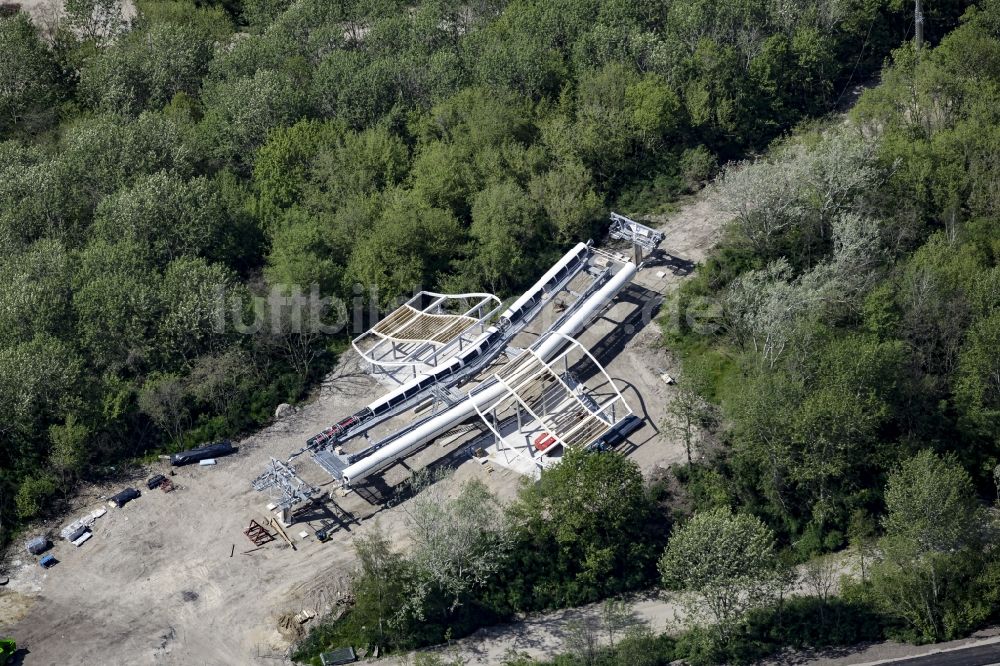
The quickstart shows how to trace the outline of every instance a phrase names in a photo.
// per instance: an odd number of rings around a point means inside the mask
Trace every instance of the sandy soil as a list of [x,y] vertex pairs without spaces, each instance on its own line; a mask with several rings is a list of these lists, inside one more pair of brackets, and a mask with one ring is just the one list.
[[[239,454],[219,459],[216,467],[182,467],[174,478],[175,492],[146,491],[139,478],[131,484],[143,490],[143,496],[120,509],[111,509],[94,523],[94,537],[79,548],[58,540],[52,552],[60,563],[45,572],[32,559],[15,553],[10,585],[0,589],[0,627],[28,650],[24,664],[86,663],[91,664],[272,664],[285,653],[291,641],[277,631],[279,616],[308,609],[320,614],[328,612],[344,589],[353,564],[352,541],[358,533],[378,528],[405,547],[402,510],[368,503],[356,494],[331,500],[355,517],[326,544],[298,536],[301,530],[311,533],[321,525],[322,514],[286,530],[298,549],[294,551],[279,539],[257,550],[242,533],[252,519],[265,522],[267,497],[252,490],[249,482],[263,469],[271,453],[283,458],[336,416],[353,411],[383,390],[364,378],[350,377],[323,389],[320,397],[297,413],[239,443]],[[463,465],[445,483],[455,486],[476,475],[492,487],[508,491],[517,484],[514,473],[491,475],[476,462]],[[48,527],[54,532],[80,514],[103,505],[101,499],[125,484],[109,488],[88,488],[77,500],[78,510],[61,522]],[[306,480],[319,485],[331,482],[317,466],[305,460],[296,467]],[[442,448],[433,444],[407,462],[416,467],[442,455]]]
[[[210,467],[185,467],[177,471],[175,492],[146,491],[142,480],[155,472],[167,472],[166,463],[158,463],[131,482],[144,495],[121,509],[111,509],[93,525],[94,537],[78,549],[58,539],[53,552],[60,564],[45,572],[15,547],[11,552],[10,584],[0,589],[0,633],[13,635],[25,650],[24,664],[282,664],[292,638],[277,631],[280,616],[306,609],[322,614],[334,606],[353,567],[352,540],[365,530],[380,529],[402,548],[406,543],[402,510],[384,506],[381,499],[413,470],[445,457],[456,472],[443,482],[455,487],[467,478],[479,477],[503,498],[512,497],[523,480],[516,472],[468,460],[460,442],[443,447],[436,442],[387,471],[366,490],[330,500],[351,518],[325,545],[297,535],[304,529],[311,535],[326,516],[319,513],[287,530],[298,548],[294,551],[279,539],[256,551],[242,533],[252,518],[263,523],[268,499],[249,486],[272,455],[282,459],[301,447],[307,437],[386,391],[357,368],[357,358],[348,354],[326,380],[315,398],[295,413],[238,443],[240,451]],[[654,259],[637,277],[632,287],[579,337],[621,385],[625,397],[646,422],[622,449],[647,471],[681,460],[682,448],[657,425],[671,390],[658,376],[669,366],[654,317],[660,295],[675,287],[714,240],[725,217],[701,197],[661,223],[668,236],[662,247],[674,256]],[[69,517],[41,528],[57,533],[63,524],[102,505],[105,497],[125,486],[82,488]],[[296,468],[306,481],[332,489],[330,477],[303,456]],[[659,608],[647,618],[654,629],[663,629]],[[510,639],[517,647],[519,635],[535,634],[529,622]],[[585,608],[565,615],[593,613]]]

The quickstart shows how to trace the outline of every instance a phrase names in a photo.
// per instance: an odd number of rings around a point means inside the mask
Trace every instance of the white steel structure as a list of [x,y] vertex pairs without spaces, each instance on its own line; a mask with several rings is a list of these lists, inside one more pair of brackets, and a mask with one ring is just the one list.
[[[551,456],[565,448],[587,447],[610,432],[615,424],[631,415],[632,411],[611,378],[592,355],[575,340],[554,330],[545,336],[533,347],[546,347],[545,339],[552,336],[566,344],[565,348],[547,362],[533,348],[525,351],[509,364],[494,374],[492,378],[504,388],[504,395],[489,405],[474,395],[472,402],[475,410],[493,433],[500,454],[510,463],[512,457],[526,457],[540,467],[553,460]],[[580,381],[575,369],[592,371],[592,376],[586,381]]]
[[[467,419],[477,414],[477,405],[487,406],[507,394],[507,388],[501,383],[494,380],[486,382],[471,392],[468,399],[450,408],[400,431],[377,443],[370,455],[354,462],[340,472],[340,481],[345,486],[359,481],[386,468]],[[574,312],[555,329],[560,335],[546,335],[531,347],[535,355],[543,361],[550,360],[566,343],[566,338],[575,336],[595,317],[613,297],[631,281],[639,268],[634,264],[627,261],[602,287],[577,306]]]
[[252,486],[259,492],[268,492],[275,501],[276,508],[281,510],[283,522],[287,525],[292,523],[291,516],[293,511],[297,506],[305,504],[319,497],[323,492],[318,488],[307,483],[300,478],[292,466],[272,457],[266,470],[252,482]]
[[400,383],[427,373],[464,350],[486,333],[490,320],[500,310],[501,302],[495,295],[483,293],[446,294],[424,291],[419,293],[377,323],[370,329],[352,341],[353,347],[368,365],[373,376],[381,374]]
[[[342,419],[307,440],[306,448],[291,457],[308,450],[323,455],[315,460],[338,479],[344,467],[372,453],[371,448],[350,456],[348,461],[330,458],[328,449],[370,429],[377,424],[416,405],[439,387],[450,388],[462,382],[487,365],[501,353],[511,338],[526,327],[542,309],[576,277],[587,269],[587,261],[592,253],[592,247],[581,242],[568,252],[526,292],[505,310],[480,338],[467,348],[425,375],[411,379],[354,414]],[[612,272],[608,267],[600,270],[586,294],[598,288]]]
[[637,222],[625,216],[612,212],[610,216],[611,222],[609,229],[609,236],[614,239],[632,242],[634,255],[633,260],[637,265],[642,263],[642,251],[653,252],[665,237],[664,233]]

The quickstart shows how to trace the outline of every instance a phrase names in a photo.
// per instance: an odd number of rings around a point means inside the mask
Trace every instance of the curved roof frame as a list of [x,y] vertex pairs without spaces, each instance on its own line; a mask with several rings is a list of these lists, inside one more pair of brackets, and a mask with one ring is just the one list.
[[[501,308],[501,300],[491,293],[477,293],[447,294],[422,290],[351,342],[355,350],[372,368],[391,373],[408,367],[415,375],[419,367],[434,366],[452,356],[485,332],[486,325]],[[462,314],[443,312],[444,308],[459,302],[465,302]],[[475,336],[467,335],[478,326],[480,330]]]
[[[493,378],[505,388],[505,396],[486,405],[480,405],[473,396],[473,404],[478,415],[500,441],[504,439],[491,418],[486,414],[505,402],[516,402],[533,420],[539,424],[565,448],[571,448],[588,445],[606,433],[622,418],[632,414],[631,409],[612,378],[592,354],[576,340],[557,331],[550,331],[510,364],[493,374]],[[553,366],[572,352],[577,352],[588,358],[604,381],[600,386],[611,386],[614,394],[594,409],[581,398],[576,388],[569,386]],[[556,422],[549,414],[538,414],[537,405],[532,405],[526,389],[537,388],[538,381],[557,382],[565,397],[560,402],[562,415],[570,413],[569,427],[561,429],[553,426]],[[532,350],[550,335],[561,337],[569,344],[563,351],[547,362]],[[623,406],[619,417],[616,413],[618,405]],[[613,416],[606,415],[610,409]]]

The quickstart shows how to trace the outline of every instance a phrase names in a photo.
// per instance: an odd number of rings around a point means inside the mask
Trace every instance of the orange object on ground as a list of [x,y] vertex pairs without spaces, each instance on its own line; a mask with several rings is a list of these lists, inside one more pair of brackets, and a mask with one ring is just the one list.
[[549,434],[543,431],[535,440],[534,445],[537,451],[543,451],[550,447],[556,440],[555,436]]

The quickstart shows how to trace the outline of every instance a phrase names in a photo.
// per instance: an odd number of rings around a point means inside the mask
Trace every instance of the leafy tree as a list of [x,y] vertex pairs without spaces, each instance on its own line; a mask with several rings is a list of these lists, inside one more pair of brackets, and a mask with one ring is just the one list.
[[871,515],[861,509],[853,511],[847,533],[850,545],[857,554],[860,567],[861,581],[866,582],[868,578],[870,566],[875,554],[876,544],[876,525]]
[[427,585],[439,589],[450,601],[452,611],[457,607],[463,597],[474,588],[483,586],[502,566],[511,544],[510,535],[503,512],[503,507],[492,492],[480,481],[474,480],[463,484],[455,499],[448,499],[439,484],[434,484],[422,490],[405,508],[408,525],[414,544],[411,558],[416,574],[419,598],[428,595]]
[[81,477],[90,456],[88,446],[91,429],[84,424],[79,422],[74,414],[69,414],[62,425],[53,425],[49,427],[49,435],[52,445],[50,460],[55,470],[61,474],[64,482],[69,478]]
[[821,135],[811,144],[801,139],[789,142],[761,161],[734,164],[726,169],[722,178],[722,192],[730,211],[736,215],[736,227],[758,255],[772,259],[779,253],[785,253],[796,267],[828,249],[832,223],[850,209],[859,195],[873,188],[882,178],[882,167],[876,160],[877,144],[856,131],[840,128]]
[[461,214],[465,212],[465,202],[477,187],[478,176],[467,162],[466,146],[443,141],[433,141],[422,148],[415,157],[411,172],[414,192],[433,206],[451,210]]
[[288,124],[303,114],[307,103],[304,92],[292,76],[282,71],[259,69],[254,74],[223,82],[213,82],[205,87],[202,98],[205,105],[205,116],[200,126],[200,132],[214,158],[234,162],[245,167],[251,163],[257,151],[265,142],[269,131],[276,127]]
[[559,38],[568,39],[582,27],[581,15],[593,12],[592,3],[581,3],[577,5],[561,2],[557,3],[522,3],[515,11],[502,13],[500,19],[483,30],[472,33],[466,43],[468,54],[465,59],[472,66],[475,80],[491,87],[513,90],[526,95],[550,95],[557,92],[560,82],[566,75],[566,63],[557,46]]
[[33,207],[25,212],[32,217],[46,216],[57,223],[53,225],[55,234],[75,243],[82,241],[82,230],[90,223],[94,210],[104,197],[129,186],[141,177],[163,171],[171,171],[179,177],[191,175],[193,157],[183,137],[183,126],[161,114],[144,113],[132,121],[111,115],[99,115],[80,120],[68,126],[62,138],[60,157],[45,167],[52,182],[25,201]]
[[268,137],[267,142],[261,147],[254,165],[253,181],[259,194],[262,215],[268,222],[278,215],[280,210],[288,208],[300,200],[313,160],[327,146],[333,143],[340,132],[336,124],[304,120],[290,127],[275,129]]
[[728,508],[720,508],[697,514],[687,523],[673,532],[659,565],[666,588],[694,593],[698,599],[686,603],[690,616],[697,617],[703,608],[707,608],[715,622],[719,638],[725,640],[752,609],[772,603],[782,589],[783,581],[771,531],[756,517],[742,513],[732,514]]
[[352,611],[351,622],[365,630],[374,645],[392,645],[399,637],[398,631],[401,610],[407,607],[410,601],[408,589],[407,564],[402,556],[393,552],[387,539],[379,532],[357,538],[354,546],[360,565],[360,574],[354,581],[352,587],[355,597],[355,605]]
[[42,514],[47,505],[58,489],[57,481],[52,475],[43,474],[26,477],[19,486],[15,499],[16,508],[18,516],[22,518],[34,518]]
[[996,352],[1000,347],[1000,309],[989,316],[978,320],[970,327],[965,345],[960,355],[956,381],[956,400],[962,410],[964,420],[970,430],[996,441],[1000,441],[998,426],[1000,422],[1000,361]]
[[170,263],[166,269],[159,287],[158,297],[163,309],[157,326],[156,348],[161,357],[173,361],[180,360],[187,364],[202,353],[218,353],[225,346],[230,334],[225,322],[222,298],[232,283],[232,276],[226,269],[216,264],[209,264],[199,258],[180,258]]
[[455,257],[463,234],[457,220],[449,211],[429,205],[412,192],[396,190],[388,193],[383,201],[384,208],[378,221],[357,240],[347,267],[347,277],[353,283],[377,287],[382,299],[390,300],[423,285],[433,284],[448,267],[450,257]]
[[477,194],[473,201],[470,234],[476,244],[475,263],[482,282],[491,292],[498,293],[519,281],[523,275],[529,274],[528,267],[532,265],[529,256],[541,251],[542,223],[541,210],[517,184],[508,180],[500,184],[488,187]]
[[26,252],[8,256],[7,260],[0,264],[0,344],[11,344],[42,334],[61,336],[72,330],[70,306],[72,294],[71,287],[72,266],[70,257],[62,243],[51,240],[40,240],[31,245]]
[[889,479],[886,490],[887,515],[882,523],[888,540],[898,539],[915,554],[956,551],[979,543],[982,517],[970,476],[951,458],[942,458],[927,449],[902,464]]
[[573,162],[560,165],[533,179],[528,186],[532,195],[541,205],[555,228],[557,240],[562,241],[587,239],[594,229],[596,221],[603,211],[603,200],[595,189],[591,174],[580,162]]
[[49,422],[58,415],[72,411],[78,404],[77,392],[83,368],[80,358],[70,346],[54,338],[46,336],[37,336],[29,340],[0,348],[0,401],[5,407],[5,418],[0,424],[0,436],[21,441],[40,429],[44,432]]
[[189,427],[191,416],[187,388],[182,378],[174,374],[161,374],[148,378],[138,394],[138,403],[141,410],[167,434],[175,446],[180,444],[184,431]]
[[[664,521],[647,493],[639,470],[635,463],[616,453],[591,453],[567,451],[558,466],[546,471],[538,483],[524,489],[510,509],[514,524],[514,557],[502,577],[507,583],[507,602],[521,608],[542,608],[593,601],[600,597],[636,588],[652,579],[656,558],[663,539]],[[536,567],[546,572],[542,578],[531,576]]]
[[198,94],[213,53],[212,35],[195,26],[164,22],[152,24],[148,29],[134,31],[98,55],[86,61],[80,74],[80,91],[83,98],[95,108],[127,115],[136,115],[146,108],[162,108],[178,94],[193,96]]
[[697,388],[689,384],[681,383],[671,400],[667,403],[666,410],[669,417],[668,427],[676,433],[680,435],[684,443],[688,466],[692,464],[692,452],[695,441],[695,437],[699,435],[700,430],[709,424],[714,414],[710,404],[701,396]]
[[86,350],[91,361],[99,368],[115,372],[126,369],[137,370],[143,368],[154,356],[153,333],[159,314],[159,295],[154,279],[157,273],[152,271],[141,247],[132,243],[110,244],[98,241],[90,245],[81,253],[79,270],[74,280],[73,309],[76,314],[81,346]]
[[257,380],[256,369],[247,353],[239,348],[230,348],[218,354],[207,354],[199,356],[195,361],[187,377],[188,389],[193,400],[211,413],[217,413],[234,419]]
[[[331,308],[328,303],[320,299],[318,293],[305,292],[297,285],[293,284],[273,289],[263,305],[262,312],[264,325],[257,333],[255,342],[258,348],[268,356],[283,362],[295,372],[300,379],[307,379],[318,362],[327,352],[326,327]],[[340,311],[332,314],[343,324],[347,314]],[[334,323],[329,325],[331,330],[338,331],[342,329]]]
[[311,100],[324,116],[341,118],[352,128],[359,129],[372,125],[382,116],[387,113],[400,98],[402,92],[395,83],[392,60],[388,58],[373,58],[362,51],[339,49],[330,52],[317,66],[312,82]]
[[144,246],[161,265],[185,255],[214,255],[227,232],[227,215],[210,181],[202,177],[187,182],[172,174],[161,172],[149,176],[141,177],[132,187],[105,198],[99,205],[95,214],[94,235],[109,242],[124,240]]
[[353,231],[345,219],[348,215],[311,214],[301,209],[295,208],[285,213],[273,233],[265,273],[270,285],[298,286],[303,289],[315,283],[323,294],[336,293],[343,284],[345,271],[344,259],[350,254]]
[[922,641],[947,639],[957,636],[985,618],[996,601],[996,592],[986,594],[976,582],[983,556],[983,512],[975,496],[972,480],[951,456],[941,458],[928,449],[905,461],[890,477],[886,489],[887,512],[883,520],[885,534],[879,543],[883,558],[870,569],[874,597],[886,612],[905,621],[912,637]]
[[0,17],[0,52],[5,53],[0,65],[0,137],[14,128],[25,126],[29,131],[41,129],[47,122],[50,110],[57,100],[58,93],[55,64],[51,55],[37,35],[26,14],[18,13],[13,16]]
[[260,29],[262,29],[271,23],[291,4],[290,0],[244,0],[240,5],[242,12],[242,18],[251,26]]
[[338,208],[351,199],[369,196],[373,193],[383,191],[401,183],[407,174],[410,165],[408,148],[399,136],[380,125],[361,132],[348,132],[343,134],[328,148],[317,153],[313,162],[308,183],[305,187],[305,199],[311,208],[326,210]]
[[99,46],[104,46],[111,42],[127,28],[127,24],[122,13],[121,4],[116,0],[67,0],[64,6],[65,15],[63,20],[68,30],[82,41],[91,42]]
[[632,615],[632,611],[624,600],[620,599],[608,599],[603,604],[601,608],[601,618],[604,629],[608,632],[609,644],[613,650],[615,646],[615,635],[628,629],[635,621]]

